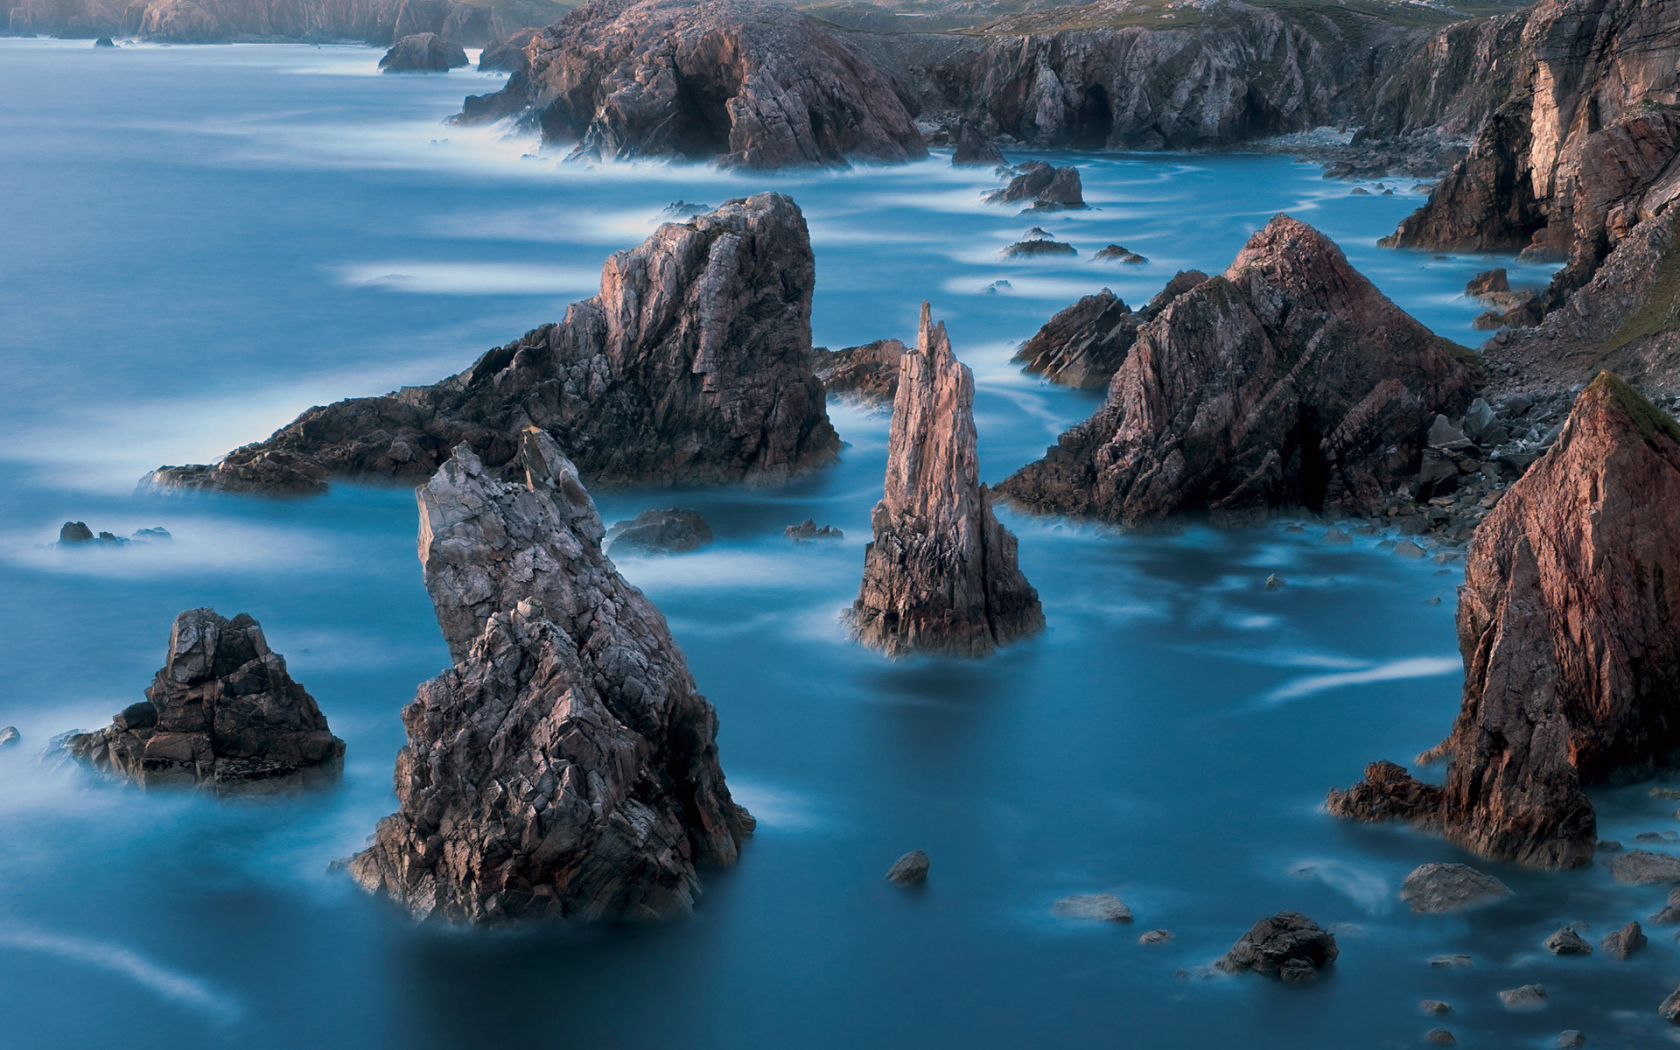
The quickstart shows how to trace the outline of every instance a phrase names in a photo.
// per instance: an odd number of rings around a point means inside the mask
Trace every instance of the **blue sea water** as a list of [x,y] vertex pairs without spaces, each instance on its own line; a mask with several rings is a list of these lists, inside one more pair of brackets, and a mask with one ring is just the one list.
[[[913,333],[924,297],[975,374],[983,477],[1000,480],[1099,401],[1019,374],[1008,356],[1057,309],[1104,286],[1139,306],[1180,268],[1223,269],[1249,235],[1279,210],[1319,226],[1395,301],[1443,335],[1474,345],[1465,280],[1495,263],[1538,285],[1547,272],[1489,258],[1382,251],[1374,243],[1422,200],[1409,184],[1365,197],[1284,156],[1077,155],[1091,211],[1027,217],[979,203],[995,178],[934,159],[907,167],[765,174],[656,163],[583,167],[506,130],[446,127],[462,96],[497,88],[495,75],[378,76],[373,49],[251,45],[95,50],[84,42],[0,41],[0,722],[24,733],[0,762],[0,1047],[254,1047],[1409,1047],[1443,1023],[1467,1046],[1542,1046],[1571,1026],[1602,1046],[1645,1046],[1664,1037],[1654,1007],[1680,980],[1680,955],[1665,933],[1631,964],[1549,957],[1539,942],[1564,922],[1588,921],[1591,937],[1658,909],[1661,892],[1614,886],[1602,869],[1542,875],[1484,863],[1517,891],[1506,904],[1456,917],[1413,917],[1395,895],[1417,863],[1470,858],[1427,835],[1334,822],[1319,809],[1326,788],[1352,783],[1370,758],[1407,759],[1446,735],[1462,683],[1451,616],[1458,566],[1394,559],[1369,536],[1346,548],[1317,543],[1324,524],[1145,537],[1005,513],[1050,624],[1046,634],[983,662],[885,661],[847,641],[838,616],[854,595],[885,461],[886,416],[831,404],[847,449],[839,466],[785,488],[599,493],[607,520],[670,504],[701,509],[719,542],[692,556],[622,558],[620,568],[661,606],[722,723],[720,747],[732,790],[761,820],[738,866],[704,872],[706,894],[693,919],[664,925],[483,932],[418,926],[328,866],[355,851],[394,802],[390,782],[402,704],[448,661],[414,560],[415,510],[407,490],[345,485],[314,501],[135,495],[134,480],[159,463],[200,462],[271,431],[310,405],[440,379],[593,293],[604,256],[646,238],[666,206],[780,189],[804,208],[817,255],[816,342],[834,347]],[[151,681],[175,612],[204,604],[256,616],[349,746],[342,784],[320,794],[239,802],[122,787],[39,758],[52,735],[103,724]],[[1256,919],[1286,907],[1338,925],[1342,957],[1314,986],[1196,975]],[[1598,798],[1606,837],[1667,828],[1674,817],[1635,788]],[[46,547],[70,519],[122,534],[162,524],[174,542],[78,552]],[[1084,924],[1052,914],[1061,895],[1115,891],[1138,916],[1134,926]],[[1079,248],[1073,260],[1002,261],[997,252],[1038,225]],[[916,847],[933,857],[927,888],[906,894],[881,878],[893,858]],[[1538,980],[1552,990],[1547,1011],[1506,1014],[1494,992]],[[808,516],[846,530],[843,542],[793,546],[780,530]],[[1090,263],[1112,241],[1149,257],[1142,267]],[[1472,970],[1432,970],[1428,956],[1468,951]],[[1455,1005],[1444,1021],[1418,1011],[1424,997]]]

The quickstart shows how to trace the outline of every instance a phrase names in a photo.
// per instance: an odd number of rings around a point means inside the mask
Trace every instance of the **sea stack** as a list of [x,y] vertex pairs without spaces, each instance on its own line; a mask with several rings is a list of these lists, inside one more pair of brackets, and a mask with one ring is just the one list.
[[521,436],[522,483],[502,483],[464,444],[419,491],[421,557],[426,585],[456,665],[422,686],[402,715],[409,736],[395,767],[399,811],[379,822],[374,843],[349,864],[359,884],[402,902],[414,915],[489,924],[530,918],[651,919],[689,913],[699,893],[698,863],[732,864],[754,820],[730,798],[718,760],[716,711],[701,696],[658,608],[620,576],[601,548],[604,526],[574,467],[546,432],[532,427]]
[[1138,526],[1183,512],[1207,513],[1219,524],[1242,524],[1283,509],[1377,515],[1385,496],[1415,471],[1428,423],[1437,413],[1458,414],[1469,401],[1480,371],[1472,353],[1432,334],[1380,293],[1326,236],[1284,214],[1254,235],[1225,272],[1179,294],[1139,330],[1096,415],[1063,434],[1042,460],[1024,467],[997,488],[1001,494],[1030,509]]
[[103,730],[65,737],[66,752],[92,765],[145,784],[205,785],[220,790],[259,789],[337,777],[346,745],[332,734],[314,699],[288,675],[284,659],[269,648],[260,624],[244,613],[227,620],[208,607],[181,612],[174,622],[164,663],[142,700],[121,711]]
[[1449,739],[1433,752],[1452,759],[1444,789],[1421,785],[1389,762],[1348,792],[1331,791],[1328,808],[1336,815],[1372,821],[1395,817],[1444,831],[1449,839],[1483,856],[1539,868],[1572,868],[1590,865],[1596,840],[1595,815],[1583,787],[1650,776],[1680,749],[1680,463],[1680,426],[1616,377],[1604,372],[1581,393],[1552,450],[1511,487],[1474,534],[1456,619],[1467,672],[1463,704]]
[[916,652],[979,657],[1042,628],[1044,621],[1038,595],[1018,569],[1016,539],[995,518],[990,491],[979,483],[973,407],[973,373],[956,359],[942,323],[934,325],[924,301],[916,347],[903,353],[894,403],[884,495],[872,512],[873,542],[867,546],[862,587],[850,613],[851,628],[858,639],[895,657]]

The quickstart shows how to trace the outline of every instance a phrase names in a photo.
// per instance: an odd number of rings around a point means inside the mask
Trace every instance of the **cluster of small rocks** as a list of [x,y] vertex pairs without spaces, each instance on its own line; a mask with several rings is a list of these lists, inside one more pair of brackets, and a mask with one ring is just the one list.
[[101,531],[96,534],[82,521],[68,521],[62,526],[55,546],[62,549],[72,549],[93,546],[105,546],[118,547],[130,544],[173,540],[171,534],[162,527],[140,529],[129,537],[120,537],[109,531]]

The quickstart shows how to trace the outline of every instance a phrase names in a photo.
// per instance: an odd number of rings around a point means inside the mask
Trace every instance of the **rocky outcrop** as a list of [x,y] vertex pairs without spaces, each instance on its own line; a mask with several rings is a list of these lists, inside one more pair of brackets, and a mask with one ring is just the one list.
[[501,0],[493,6],[446,0],[155,0],[12,0],[8,25],[13,33],[87,37],[110,35],[168,43],[205,44],[241,41],[355,42],[388,47],[403,36],[430,32],[460,46],[477,47],[507,36],[521,25],[547,24],[563,10],[544,0]]
[[322,492],[330,477],[418,479],[432,475],[458,443],[466,442],[490,468],[501,468],[516,456],[524,428],[538,425],[558,441],[592,485],[779,482],[834,462],[840,445],[824,409],[821,384],[811,372],[810,314],[815,265],[803,216],[791,198],[766,192],[679,224],[665,224],[640,246],[611,256],[604,267],[600,295],[569,307],[565,319],[487,353],[467,370],[435,385],[313,408],[265,441],[235,450],[215,465],[161,468],[147,480],[158,486],[272,493]]
[[1027,508],[1137,525],[1185,512],[1206,512],[1222,523],[1246,521],[1282,508],[1370,514],[1381,512],[1384,496],[1414,468],[1426,438],[1422,424],[1434,411],[1455,412],[1468,402],[1479,371],[1468,352],[1434,335],[1378,292],[1322,233],[1281,214],[1254,236],[1225,272],[1176,297],[1140,330],[1098,413],[1063,435],[1045,458],[1020,470],[997,490]]
[[956,359],[942,323],[935,326],[927,303],[923,303],[917,347],[904,353],[892,417],[884,495],[872,512],[873,541],[866,549],[862,587],[850,613],[851,629],[861,641],[895,656],[916,652],[981,657],[1044,626],[1038,595],[1017,567],[1016,540],[995,518],[990,492],[978,480],[972,373]]
[[907,349],[898,339],[883,339],[867,344],[835,351],[820,349],[816,352],[815,374],[822,382],[826,393],[868,402],[892,402],[896,392],[901,361]]
[[341,767],[345,744],[332,734],[314,699],[288,675],[284,659],[269,648],[260,625],[247,614],[225,619],[207,607],[181,613],[174,622],[164,663],[142,701],[123,709],[105,729],[65,737],[67,753],[96,767],[145,784],[203,784],[219,790],[250,790],[335,778]]
[[[1550,452],[1509,489],[1475,533],[1460,595],[1457,627],[1466,670],[1463,706],[1448,740],[1435,751],[1452,757],[1444,790],[1435,804],[1409,808],[1376,800],[1363,806],[1368,819],[1396,816],[1442,827],[1449,839],[1484,856],[1548,869],[1590,865],[1596,838],[1596,821],[1584,787],[1648,776],[1671,761],[1680,743],[1680,724],[1671,701],[1680,689],[1680,427],[1614,376],[1605,374],[1583,391]],[[1419,794],[1403,775],[1354,788],[1381,797]]]
[[101,531],[96,534],[82,521],[64,522],[60,530],[58,539],[54,546],[61,549],[79,549],[91,547],[120,547],[136,543],[167,542],[173,539],[170,533],[162,527],[142,528],[129,537],[120,537],[108,531]]
[[843,164],[850,158],[895,162],[926,156],[926,148],[913,120],[913,104],[894,79],[842,36],[787,6],[756,0],[725,0],[699,5],[679,0],[593,0],[544,30],[527,52],[528,60],[496,95],[468,97],[459,120],[473,122],[517,115],[551,142],[576,143],[575,155],[614,158],[672,156],[750,168]]
[[886,874],[886,879],[902,886],[919,885],[925,883],[930,869],[930,861],[926,853],[920,850],[915,850],[902,856],[891,866]]
[[523,28],[508,36],[486,43],[481,53],[477,67],[480,72],[497,71],[512,73],[522,68],[527,60],[527,51],[541,35],[542,30],[533,28]]
[[973,122],[965,119],[960,124],[955,137],[955,146],[952,165],[988,165],[1001,166],[1005,163],[1002,153],[991,139],[984,135]]
[[681,553],[696,550],[713,542],[712,531],[700,513],[693,510],[670,508],[643,511],[633,519],[617,522],[608,532],[607,549],[613,551],[656,553]]
[[1082,194],[1082,182],[1077,168],[1072,165],[1058,168],[1040,160],[1030,160],[1019,167],[1018,172],[1004,188],[986,194],[983,199],[990,204],[1026,203],[1030,211],[1049,211],[1068,209],[1082,209],[1086,207]]
[[385,73],[420,72],[446,72],[450,69],[467,66],[469,62],[464,50],[458,44],[446,42],[434,33],[421,33],[400,37],[380,60],[379,67]]
[[653,918],[689,912],[699,892],[697,864],[734,862],[753,821],[730,797],[718,761],[716,711],[699,693],[658,609],[620,576],[602,550],[603,525],[575,469],[548,434],[533,427],[522,434],[518,458],[524,483],[502,483],[463,445],[419,492],[421,557],[426,585],[456,665],[424,685],[402,714],[409,740],[398,756],[395,778],[399,810],[379,823],[374,843],[349,863],[363,887],[390,895],[417,915],[487,923],[533,918]]
[[1181,271],[1144,309],[1135,312],[1106,288],[1096,295],[1084,297],[1055,315],[1040,331],[1022,345],[1013,358],[1029,373],[1039,374],[1053,382],[1078,388],[1105,388],[1128,354],[1139,328],[1159,314],[1176,297],[1208,279],[1199,271]]
[[1237,941],[1225,956],[1215,964],[1219,969],[1233,973],[1252,972],[1294,983],[1314,980],[1320,970],[1335,962],[1339,952],[1334,936],[1308,917],[1298,912],[1284,911],[1258,922]]
[[814,519],[808,518],[798,524],[785,527],[783,537],[793,540],[797,545],[819,540],[838,540],[844,537],[843,530],[831,525],[818,526]]

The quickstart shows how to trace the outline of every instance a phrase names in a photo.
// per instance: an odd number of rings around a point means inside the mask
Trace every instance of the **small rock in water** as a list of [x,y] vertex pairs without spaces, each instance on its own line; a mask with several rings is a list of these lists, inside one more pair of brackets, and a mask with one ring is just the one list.
[[713,533],[698,511],[672,508],[642,511],[636,518],[615,523],[608,535],[607,549],[609,553],[622,549],[655,553],[684,553],[709,545],[713,540]]
[[1649,790],[1649,796],[1653,798],[1668,800],[1680,800],[1680,789],[1664,787],[1654,787]]
[[1499,880],[1464,864],[1431,863],[1420,866],[1407,876],[1400,891],[1400,899],[1409,903],[1415,913],[1428,914],[1451,912],[1496,900],[1509,895],[1510,889]]
[[1557,931],[1545,940],[1544,947],[1554,955],[1563,956],[1586,956],[1593,952],[1592,946],[1582,938],[1574,929],[1566,927]]
[[1450,1031],[1444,1028],[1435,1028],[1426,1033],[1425,1037],[1426,1041],[1433,1045],[1444,1046],[1456,1046],[1456,1039]]
[[688,219],[713,210],[710,206],[703,204],[690,203],[680,199],[665,207],[660,214],[660,218],[681,219]]
[[90,543],[95,539],[93,532],[82,522],[66,522],[61,528],[58,541],[60,546]]
[[1392,552],[1396,556],[1415,559],[1424,557],[1426,552],[1414,542],[1408,539],[1397,542]]
[[1671,925],[1680,923],[1680,886],[1670,890],[1666,903],[1666,906],[1649,920],[1653,925]]
[[1420,1004],[1420,1009],[1426,1013],[1437,1014],[1444,1014],[1452,1012],[1452,1007],[1448,1004],[1444,1002],[1435,1000],[1423,1000]]
[[1093,261],[1118,261],[1122,263],[1131,265],[1146,264],[1149,260],[1145,257],[1129,250],[1122,246],[1111,243],[1094,254]]
[[1078,251],[1071,245],[1053,240],[1036,238],[1015,243],[1004,249],[1001,254],[1006,258],[1026,258],[1057,255],[1076,256]]
[[1639,842],[1649,842],[1672,841],[1680,836],[1673,832],[1643,832],[1635,834],[1634,841]]
[[1473,966],[1473,958],[1467,954],[1444,954],[1431,957],[1429,961],[1430,966],[1436,968],[1469,968]]
[[0,747],[15,745],[20,741],[21,735],[15,726],[8,726],[0,730]]
[[925,882],[930,868],[930,860],[922,850],[915,850],[900,857],[891,867],[886,875],[887,879],[899,885],[918,885]]
[[1258,922],[1236,942],[1227,954],[1215,964],[1221,970],[1234,973],[1250,971],[1278,978],[1291,983],[1314,980],[1320,969],[1334,962],[1339,953],[1334,936],[1308,917],[1298,912],[1284,911]]
[[1174,938],[1174,934],[1170,931],[1165,929],[1156,929],[1143,933],[1138,939],[1140,944],[1152,945],[1166,942]]
[[1123,923],[1132,923],[1133,916],[1129,908],[1117,897],[1111,894],[1071,895],[1054,903],[1055,913],[1076,918]]
[[1566,1030],[1558,1034],[1555,1045],[1560,1050],[1578,1050],[1586,1045],[1587,1040],[1583,1032],[1579,1030]]
[[1680,1024],[1680,989],[1676,989],[1676,991],[1670,994],[1659,1006],[1658,1011],[1660,1016],[1672,1023]]
[[113,48],[116,46],[111,37],[103,36],[97,39],[94,46],[98,48]]
[[1618,853],[1622,851],[1623,847],[1619,841],[1615,840],[1599,840],[1596,845],[1597,852],[1612,853]]
[[1634,850],[1614,857],[1611,862],[1611,872],[1617,882],[1630,885],[1680,884],[1680,859],[1668,854],[1660,854],[1642,850]]
[[1353,538],[1346,532],[1337,526],[1333,526],[1320,537],[1322,542],[1338,545],[1351,544]]
[[1286,581],[1274,574],[1269,574],[1265,582],[1265,590],[1270,591],[1275,591],[1280,589],[1285,585]]
[[1515,1011],[1530,1011],[1544,1008],[1548,1003],[1548,993],[1545,985],[1532,984],[1498,992],[1501,1002],[1507,1009]]
[[789,526],[784,529],[784,536],[800,543],[821,539],[841,539],[844,535],[843,531],[833,526],[817,526],[814,519],[808,518],[799,524]]
[[1618,960],[1624,961],[1635,952],[1645,947],[1648,941],[1639,923],[1635,921],[1607,935],[1601,942],[1600,946],[1606,954]]

